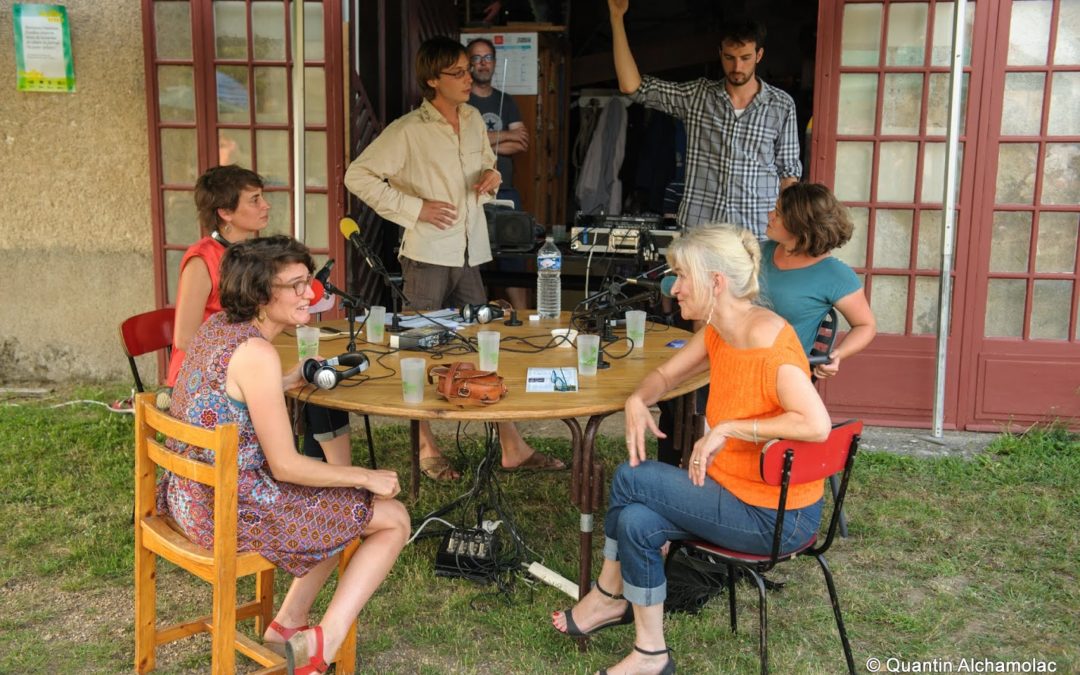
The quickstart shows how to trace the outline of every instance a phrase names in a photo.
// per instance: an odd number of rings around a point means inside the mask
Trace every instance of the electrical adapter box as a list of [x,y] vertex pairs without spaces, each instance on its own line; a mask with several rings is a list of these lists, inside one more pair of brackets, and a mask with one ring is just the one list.
[[449,330],[436,326],[426,326],[409,329],[397,334],[390,334],[390,347],[395,349],[415,351],[429,349],[448,342],[451,334]]

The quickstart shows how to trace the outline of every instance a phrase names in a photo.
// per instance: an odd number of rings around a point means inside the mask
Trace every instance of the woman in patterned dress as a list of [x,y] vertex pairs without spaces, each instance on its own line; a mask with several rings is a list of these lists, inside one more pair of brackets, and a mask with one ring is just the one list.
[[[240,431],[238,549],[255,551],[296,577],[263,641],[286,646],[290,674],[323,672],[338,651],[348,628],[389,571],[409,536],[410,523],[406,508],[394,498],[400,490],[397,472],[327,464],[296,452],[283,390],[304,384],[298,366],[285,373],[271,340],[284,330],[309,321],[313,262],[306,247],[287,236],[272,236],[230,246],[222,261],[221,300],[223,310],[206,321],[192,340],[174,390],[170,413],[180,419],[212,429],[222,423],[236,423]],[[158,485],[158,510],[171,515],[186,534],[205,547],[213,544],[213,492],[201,485],[167,473]],[[320,623],[308,631],[308,612],[346,544],[362,535],[365,540],[339,580],[338,587]],[[177,447],[196,459],[213,460],[204,449]]]

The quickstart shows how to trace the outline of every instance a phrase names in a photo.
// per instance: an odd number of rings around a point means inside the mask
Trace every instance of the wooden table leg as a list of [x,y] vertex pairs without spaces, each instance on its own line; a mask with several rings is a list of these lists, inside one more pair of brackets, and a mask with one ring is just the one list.
[[420,472],[419,462],[420,452],[420,431],[419,433],[420,420],[410,420],[411,473],[411,488],[410,493],[413,500],[417,499],[419,494]]
[[603,467],[594,459],[595,439],[600,424],[610,413],[591,416],[583,432],[577,419],[563,419],[564,423],[571,429],[573,455],[571,471],[571,502],[580,511],[579,544],[579,599],[583,598],[591,586],[591,557],[593,533],[594,514],[599,511],[603,485]]

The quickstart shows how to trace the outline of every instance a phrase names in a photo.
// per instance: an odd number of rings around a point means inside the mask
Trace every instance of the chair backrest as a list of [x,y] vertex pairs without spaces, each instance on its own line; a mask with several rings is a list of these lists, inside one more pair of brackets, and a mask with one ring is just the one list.
[[[238,456],[238,432],[235,424],[221,424],[211,430],[183,422],[156,408],[154,394],[142,393],[135,398],[135,432],[136,520],[156,515],[155,499],[156,467],[160,467],[175,474],[214,488],[214,522],[215,526],[214,553],[215,563],[227,566],[230,559],[233,570],[223,570],[224,574],[235,576],[237,511]],[[157,435],[214,452],[214,465],[183,456],[167,447]]]
[[842,471],[840,487],[834,496],[833,507],[825,540],[807,550],[814,554],[824,553],[831,545],[839,524],[851,472],[864,424],[858,420],[849,420],[834,425],[827,439],[821,442],[790,441],[783,439],[776,439],[766,444],[761,453],[760,462],[760,475],[767,484],[780,486],[779,513],[776,524],[771,555],[772,564],[776,563],[779,553],[789,485],[823,480]]
[[789,450],[793,451],[793,461],[791,467],[790,484],[800,484],[824,479],[845,469],[848,457],[857,444],[858,436],[862,434],[863,423],[858,420],[849,420],[834,425],[827,439],[821,442],[794,441],[782,439],[775,439],[767,443],[762,450],[760,457],[760,474],[764,482],[770,485],[779,486],[783,481],[786,455]]
[[808,356],[810,368],[828,363],[838,331],[838,315],[835,307],[831,307],[819,325],[815,339]]
[[171,352],[175,319],[175,308],[168,307],[131,316],[120,324],[119,328],[122,346],[129,361],[138,392],[143,392],[144,388],[135,363],[134,357],[163,349]]

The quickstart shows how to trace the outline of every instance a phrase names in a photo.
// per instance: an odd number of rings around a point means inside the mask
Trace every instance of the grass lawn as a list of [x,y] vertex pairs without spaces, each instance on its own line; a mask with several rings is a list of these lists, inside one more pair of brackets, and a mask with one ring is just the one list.
[[[996,661],[1054,660],[1057,673],[1080,672],[1080,527],[1080,438],[1062,431],[1044,428],[1020,437],[1003,436],[976,459],[918,459],[868,451],[859,454],[847,506],[851,537],[836,541],[829,555],[859,671],[870,658],[899,659],[910,672],[922,661],[924,673],[951,662],[957,673],[961,658]],[[54,401],[20,401],[18,406],[0,403],[0,673],[114,673],[132,670],[132,418],[89,406],[48,407]],[[399,673],[585,673],[617,662],[633,646],[632,628],[617,628],[598,634],[585,654],[549,626],[550,612],[569,605],[567,595],[517,576],[503,589],[433,576],[436,539],[424,539],[406,549],[389,578],[360,617],[360,672]],[[821,574],[813,560],[801,560],[770,575],[787,586],[769,595],[770,663],[776,673],[840,673],[845,666]],[[749,585],[739,586],[739,634],[728,631],[726,597],[718,596],[697,615],[676,614],[666,617],[667,636],[682,673],[757,673],[756,594]],[[529,548],[547,567],[576,579],[578,513],[567,502],[567,474],[498,474],[499,485]],[[159,617],[168,622],[208,612],[209,595],[202,583],[164,564],[159,567]],[[159,650],[159,673],[204,672],[209,668],[209,641],[198,637]],[[393,425],[374,430],[380,464],[408,476],[407,428]],[[447,485],[424,480],[419,502],[407,506],[419,516],[456,497],[468,483]],[[450,435],[442,439],[449,456],[466,468],[479,461],[481,428],[472,426],[459,454]],[[597,445],[609,476],[624,454],[620,429],[606,428]],[[533,438],[534,446],[570,461],[567,438]],[[78,389],[72,397],[110,400],[126,393],[119,387]],[[363,434],[354,435],[354,460],[367,461]],[[278,574],[280,593],[289,579]],[[240,657],[241,671],[255,669]]]

